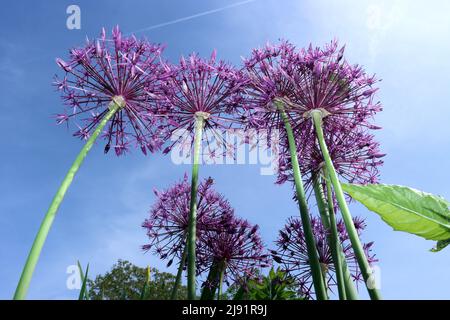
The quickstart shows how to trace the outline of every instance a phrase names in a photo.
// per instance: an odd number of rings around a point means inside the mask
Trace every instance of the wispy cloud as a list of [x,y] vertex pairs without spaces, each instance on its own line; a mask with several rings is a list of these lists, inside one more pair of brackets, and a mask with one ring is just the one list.
[[191,15],[161,23],[150,26],[130,32],[131,33],[139,33],[152,30],[157,29],[171,25],[177,24],[183,22],[184,22],[201,17],[221,12],[226,10],[244,5],[253,2],[258,1],[256,0],[245,0],[247,1],[242,1],[218,8],[206,11]]
[[384,39],[387,34],[394,24],[402,18],[404,11],[405,2],[401,0],[397,0],[395,1],[389,1],[389,3],[383,2],[379,2],[375,4],[370,4],[367,8],[366,12],[367,12],[366,26],[369,34],[368,41],[370,59],[370,63],[374,63]]

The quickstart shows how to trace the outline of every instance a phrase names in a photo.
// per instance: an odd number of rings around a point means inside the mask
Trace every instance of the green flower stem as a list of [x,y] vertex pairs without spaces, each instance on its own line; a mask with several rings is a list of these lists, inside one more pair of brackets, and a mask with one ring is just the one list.
[[182,256],[180,261],[174,285],[172,291],[171,296],[171,300],[175,300],[177,295],[178,290],[181,280],[183,269],[186,263],[187,251],[187,246],[185,246],[185,248],[183,250]]
[[200,300],[212,300],[214,296],[215,291],[215,287],[211,287],[211,285],[216,277],[217,279],[218,269],[218,265],[217,263],[213,263],[210,268],[206,281],[206,286],[205,284],[201,293]]
[[326,264],[322,263],[320,264],[322,273],[323,281],[325,285],[325,288],[326,298],[329,299],[328,290],[327,280],[328,266]]
[[310,264],[315,292],[318,300],[326,300],[327,298],[326,289],[323,278],[319,261],[317,249],[312,229],[311,224],[307,202],[298,161],[297,152],[293,131],[286,113],[282,102],[278,101],[277,100],[276,105],[279,111],[284,124],[288,139],[292,166],[297,197],[303,229],[305,234],[305,238],[307,249],[308,257]]
[[219,281],[218,293],[217,300],[221,300],[222,291],[223,287],[223,283],[224,275],[226,268],[226,262],[223,262],[221,268],[220,272]]
[[[338,295],[340,300],[347,300],[344,281],[341,261],[338,246],[340,247],[339,241],[337,237],[337,229],[335,219],[331,218],[324,196],[321,178],[319,174],[315,174],[313,178],[313,183],[314,191],[318,208],[321,218],[322,223],[324,227],[327,231],[327,238],[328,244],[331,250],[331,253],[335,270],[338,289]],[[332,226],[331,224],[333,220],[334,225]]]
[[188,253],[188,267],[187,271],[188,285],[188,299],[193,300],[196,298],[196,265],[195,267],[196,259],[196,222],[198,177],[198,173],[200,160],[200,156],[202,137],[204,122],[207,117],[203,112],[197,112],[195,116],[195,130],[192,173],[191,184],[191,189],[190,210],[188,222],[188,239],[187,243]]
[[321,178],[319,174],[314,174],[313,179],[313,187],[317,205],[318,209],[321,219],[321,221],[323,225],[326,230],[330,230],[330,219],[329,215],[328,208],[326,205],[326,202],[324,198],[324,195],[321,184]]
[[317,136],[324,159],[328,174],[329,174],[343,218],[356,258],[366,284],[367,289],[372,300],[378,300],[382,298],[378,290],[370,287],[372,270],[365,255],[364,250],[353,222],[339,179],[331,159],[324,137],[322,126],[322,111],[318,110],[312,110],[311,115]]
[[218,286],[221,280],[222,274],[225,272],[226,264],[224,261],[214,261],[211,266],[206,280],[207,284],[204,287],[201,294],[201,300],[213,300]]
[[109,110],[100,122],[76,158],[65,177],[51,203],[38,231],[30,251],[15,292],[13,300],[21,300],[25,299],[33,273],[37,264],[40,254],[53,222],[59,207],[67,191],[73,180],[75,175],[79,169],[89,151],[107,123],[124,104],[123,98],[115,96],[109,105]]
[[339,241],[336,218],[334,209],[332,191],[331,184],[328,176],[325,169],[324,171],[327,194],[327,200],[329,216],[330,216],[331,232],[332,237],[333,237],[338,245],[337,247],[338,251],[338,257],[342,272],[345,288],[346,298],[349,300],[357,300],[359,299],[357,290],[352,280],[351,274],[347,264],[346,259],[342,246]]

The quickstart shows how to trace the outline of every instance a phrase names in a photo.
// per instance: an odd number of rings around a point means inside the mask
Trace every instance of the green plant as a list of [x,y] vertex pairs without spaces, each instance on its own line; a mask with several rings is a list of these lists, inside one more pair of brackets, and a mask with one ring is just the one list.
[[252,279],[247,282],[247,296],[249,300],[293,300],[302,299],[298,295],[294,289],[295,287],[294,280],[291,278],[284,272],[279,269],[275,270],[272,267],[268,275],[264,276],[260,279]]
[[[154,268],[140,268],[125,260],[118,260],[111,270],[102,275],[97,275],[94,280],[88,280],[89,292],[89,296],[91,300],[167,300],[171,299],[172,289],[175,282],[175,276],[166,272],[161,272]],[[187,295],[187,288],[184,286],[180,286],[175,298],[179,300],[185,299]]]

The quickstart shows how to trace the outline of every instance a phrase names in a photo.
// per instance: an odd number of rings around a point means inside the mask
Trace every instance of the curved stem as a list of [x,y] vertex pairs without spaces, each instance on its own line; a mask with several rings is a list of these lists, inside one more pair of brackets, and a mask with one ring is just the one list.
[[14,295],[14,300],[20,300],[25,299],[31,279],[40,255],[42,249],[59,207],[67,191],[73,180],[75,175],[79,169],[89,151],[107,123],[122,106],[123,101],[113,99],[109,106],[109,110],[105,116],[102,119],[76,158],[65,177],[52,201],[35,238],[27,259]]
[[301,175],[297,154],[297,150],[292,128],[287,115],[284,109],[282,102],[275,102],[279,111],[284,124],[288,139],[292,166],[297,197],[302,224],[305,235],[305,240],[307,248],[308,257],[310,264],[313,282],[317,300],[326,300],[327,298],[326,290],[320,266],[316,243],[314,237],[311,225],[310,217]]
[[182,273],[184,267],[186,263],[187,250],[187,246],[185,246],[185,248],[183,250],[182,256],[180,260],[180,263],[178,268],[176,277],[174,285],[172,291],[171,296],[171,300],[175,300],[177,295],[178,289],[181,281]]
[[338,251],[338,257],[342,272],[345,288],[346,298],[349,300],[357,300],[359,299],[357,291],[354,284],[352,280],[351,274],[347,264],[346,259],[342,246],[339,241],[336,218],[333,203],[333,198],[331,184],[328,176],[326,172],[324,172],[327,192],[327,197],[328,209],[330,217],[330,222],[332,229],[331,228],[332,235],[338,245],[337,247]]
[[372,300],[379,300],[381,297],[379,290],[370,287],[369,284],[371,280],[372,271],[365,255],[364,250],[353,222],[341,185],[330,156],[324,137],[322,126],[322,112],[319,110],[312,110],[311,115],[316,133],[325,162],[326,168],[331,180],[343,219],[359,266],[361,270],[367,289]]
[[323,226],[327,232],[327,238],[328,244],[331,250],[331,253],[335,270],[338,289],[339,300],[347,300],[341,262],[338,246],[339,246],[339,241],[337,236],[337,232],[335,219],[332,219],[325,201],[321,178],[319,174],[315,174],[313,178],[313,185],[318,208],[319,210]]
[[196,115],[194,144],[192,173],[191,184],[191,190],[190,209],[188,223],[188,240],[187,244],[188,250],[188,268],[187,272],[188,276],[188,299],[192,300],[196,298],[196,268],[195,264],[196,258],[196,220],[197,200],[198,178],[198,174],[202,137],[204,121],[204,115]]

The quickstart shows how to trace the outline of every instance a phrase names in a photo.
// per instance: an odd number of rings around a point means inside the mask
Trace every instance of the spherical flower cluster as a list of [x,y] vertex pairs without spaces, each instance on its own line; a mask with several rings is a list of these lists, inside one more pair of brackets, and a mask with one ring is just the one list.
[[[188,230],[188,220],[190,208],[190,197],[191,187],[189,181],[186,174],[184,179],[163,191],[159,191],[155,190],[156,200],[150,211],[150,217],[144,221],[143,226],[147,231],[150,243],[143,246],[144,251],[151,249],[163,259],[169,259],[168,265],[172,264],[174,258],[181,258],[186,245],[186,238]],[[200,183],[198,189],[197,212],[197,242],[202,243],[209,232],[223,229],[233,225],[233,210],[228,201],[213,189],[213,180],[209,177]]]
[[[228,285],[235,283],[241,283],[250,277],[254,277],[256,271],[268,266],[270,261],[265,249],[261,238],[259,234],[257,225],[251,225],[248,221],[238,218],[234,218],[229,226],[216,230],[211,230],[206,232],[199,246],[200,272],[208,270],[215,264],[222,263],[225,267],[223,280]],[[204,285],[218,285],[209,283],[205,281]]]
[[268,44],[265,48],[254,50],[250,58],[244,62],[246,74],[248,79],[246,88],[247,94],[246,105],[248,124],[252,126],[270,128],[282,128],[283,122],[275,105],[276,100],[281,102],[295,130],[305,130],[304,125],[311,128],[311,121],[307,121],[311,110],[322,110],[325,117],[325,127],[331,132],[337,129],[342,129],[350,130],[358,126],[362,126],[377,129],[370,122],[371,117],[381,109],[380,103],[374,101],[374,95],[377,89],[373,87],[377,81],[374,76],[368,76],[359,65],[351,65],[343,58],[344,47],[338,49],[337,41],[333,41],[323,49],[310,47],[306,49],[297,50],[293,45],[287,42],[283,42],[276,46]]
[[[276,242],[277,249],[272,251],[272,256],[275,261],[280,264],[284,270],[294,277],[300,288],[300,293],[306,297],[312,298],[313,294],[313,289],[312,276],[308,256],[304,234],[301,222],[296,218],[289,218],[283,229],[279,231],[279,236]],[[332,253],[327,238],[329,233],[323,226],[319,218],[312,217],[311,222],[320,262],[322,269],[326,274],[327,285],[331,291],[336,284],[334,262],[333,264]],[[346,231],[342,221],[339,221],[337,226],[340,243],[351,275],[355,281],[363,280]],[[363,244],[369,263],[373,263],[377,261],[371,251],[373,242]],[[364,219],[359,218],[355,218],[354,223],[359,235],[365,227]]]
[[234,115],[239,103],[243,79],[241,73],[230,65],[222,61],[216,61],[216,55],[214,51],[210,59],[203,59],[193,53],[186,59],[182,57],[178,66],[165,66],[172,71],[163,83],[162,87],[164,102],[159,105],[158,113],[161,123],[159,130],[166,140],[174,137],[174,132],[178,130],[177,138],[163,152],[168,153],[176,143],[182,143],[186,140],[192,141],[192,134],[195,129],[195,121],[197,117],[203,117],[204,123],[205,142],[211,139],[210,134],[216,139],[217,145],[224,142],[220,134],[221,130],[231,128],[236,122]]
[[245,95],[244,101],[245,105],[243,117],[249,128],[263,129],[276,129],[281,128],[283,124],[279,113],[274,104],[274,100],[284,97],[290,97],[295,94],[293,85],[287,75],[285,70],[291,68],[294,62],[295,46],[286,41],[277,46],[267,44],[264,48],[254,49],[250,58],[244,60],[244,74],[246,78]]
[[[377,90],[374,86],[377,81],[374,76],[368,76],[360,66],[349,64],[344,58],[344,47],[338,48],[336,40],[322,48],[296,49],[294,45],[285,41],[276,46],[267,44],[264,48],[254,50],[251,57],[245,61],[246,86],[245,105],[243,117],[248,128],[265,129],[269,131],[278,130],[280,139],[276,141],[279,145],[278,169],[279,173],[277,183],[283,183],[288,180],[293,180],[289,148],[281,112],[284,112],[293,129],[302,174],[306,177],[305,185],[310,188],[313,175],[319,173],[324,165],[322,154],[315,137],[314,128],[309,114],[313,110],[321,110],[326,142],[334,165],[338,173],[346,181],[364,184],[377,182],[379,166],[383,163],[380,159],[383,155],[379,150],[379,145],[366,129],[379,129],[370,122],[374,114],[382,109],[380,104],[373,99]],[[268,139],[275,135],[269,134]]]
[[58,58],[57,63],[65,73],[63,78],[56,77],[54,84],[61,93],[67,108],[65,112],[56,115],[57,124],[68,123],[69,119],[78,119],[77,125],[78,129],[73,135],[86,140],[108,112],[111,102],[120,104],[120,109],[114,114],[103,135],[106,141],[105,154],[112,147],[117,155],[121,155],[129,149],[130,143],[135,143],[145,155],[149,149],[150,153],[158,149],[162,142],[154,132],[154,120],[151,116],[159,93],[159,81],[164,77],[165,71],[160,62],[160,56],[163,50],[162,45],[152,44],[145,40],[138,40],[133,36],[124,38],[117,26],[112,33],[112,39],[107,39],[104,28],[99,38],[88,42],[84,47],[71,49],[69,60],[65,61]]

